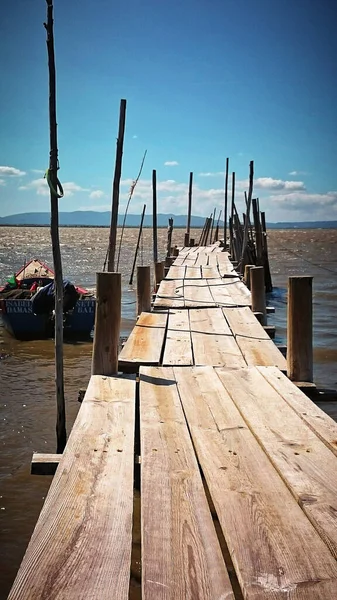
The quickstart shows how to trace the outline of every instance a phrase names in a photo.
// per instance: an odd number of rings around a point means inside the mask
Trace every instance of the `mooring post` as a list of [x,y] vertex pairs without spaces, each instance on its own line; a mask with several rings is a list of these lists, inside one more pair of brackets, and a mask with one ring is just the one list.
[[313,278],[310,276],[293,276],[288,278],[288,298],[287,321],[287,373],[289,378],[293,381],[313,382],[313,337],[312,326],[313,322],[312,311],[312,282]]
[[184,235],[184,247],[188,247],[190,246],[190,242],[189,233],[186,232]]
[[265,325],[267,321],[266,318],[266,301],[265,290],[264,269],[262,266],[252,267],[250,270],[250,285],[252,304],[252,312],[263,313],[262,324]]
[[251,289],[250,276],[250,270],[256,265],[250,264],[246,265],[245,266],[244,277],[244,281],[246,286],[249,290]]
[[164,262],[156,262],[154,266],[155,268],[155,290],[157,290],[157,287],[164,278]]
[[92,361],[92,375],[115,375],[118,371],[118,360],[119,342],[121,318],[121,274],[113,272],[100,272],[96,274],[96,307],[95,324]]
[[150,312],[151,310],[151,291],[150,270],[150,266],[138,266],[137,269],[137,315],[140,315],[143,311]]

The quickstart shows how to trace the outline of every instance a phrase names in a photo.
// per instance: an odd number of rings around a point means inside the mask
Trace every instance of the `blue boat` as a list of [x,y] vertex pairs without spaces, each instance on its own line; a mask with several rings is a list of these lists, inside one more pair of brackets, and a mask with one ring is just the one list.
[[[33,259],[27,263],[0,288],[0,312],[4,326],[16,339],[46,339],[52,337],[54,332],[54,272],[39,259]],[[85,289],[65,281],[64,286],[64,339],[80,340],[91,338],[94,325],[96,300],[93,293]]]

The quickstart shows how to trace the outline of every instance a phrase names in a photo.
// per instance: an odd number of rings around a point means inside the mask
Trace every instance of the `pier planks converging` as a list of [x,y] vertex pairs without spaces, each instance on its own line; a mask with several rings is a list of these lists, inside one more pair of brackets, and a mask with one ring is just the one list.
[[93,376],[10,595],[10,600],[44,598],[118,600],[128,599],[131,565],[133,503],[133,462],[140,438],[141,530],[141,594],[143,600],[226,600],[334,600],[337,596],[337,424],[317,407],[281,372],[286,370],[286,362],[250,309],[250,296],[224,252],[217,247],[183,249],[160,285],[153,312],[142,312],[119,357],[119,369],[140,375]]

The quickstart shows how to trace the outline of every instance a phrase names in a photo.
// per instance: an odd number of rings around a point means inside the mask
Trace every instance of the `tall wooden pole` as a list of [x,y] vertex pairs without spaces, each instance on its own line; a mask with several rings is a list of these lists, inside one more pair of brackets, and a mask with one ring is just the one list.
[[126,107],[126,100],[122,98],[120,105],[119,127],[116,150],[116,156],[114,177],[112,199],[112,207],[110,231],[109,241],[108,264],[108,271],[112,273],[115,269],[115,256],[117,232],[119,201],[119,193],[122,165],[123,148],[125,127]]
[[231,232],[232,230],[232,235],[230,243],[230,249],[231,255],[234,255],[234,220],[235,200],[235,172],[233,172],[232,175],[232,186],[231,207],[231,217],[232,227]]
[[121,274],[110,272],[98,272],[96,275],[96,307],[94,337],[92,359],[92,375],[104,375],[109,376],[117,374],[118,370],[118,362],[119,342],[121,318]]
[[229,165],[229,158],[226,158],[226,163],[225,184],[225,196],[224,217],[224,245],[225,251],[227,248],[227,221],[228,201],[228,185]]
[[247,204],[246,211],[246,219],[244,225],[244,233],[242,247],[241,252],[241,256],[240,263],[241,261],[240,269],[241,273],[244,274],[244,261],[247,243],[248,241],[248,228],[250,216],[250,211],[252,199],[253,189],[254,167],[254,162],[250,160],[249,184],[249,188]]
[[156,170],[153,170],[152,175],[152,180],[153,202],[153,261],[154,263],[158,262],[158,253],[157,230],[157,198],[156,175]]
[[54,47],[53,24],[53,5],[52,0],[46,0],[47,4],[47,23],[44,24],[47,32],[47,41],[49,76],[49,110],[50,132],[50,150],[49,171],[48,175],[50,186],[51,214],[51,232],[53,259],[55,275],[55,368],[57,415],[56,431],[57,437],[57,453],[62,453],[66,444],[66,423],[64,389],[63,360],[63,287],[62,264],[59,240],[58,198],[57,191],[58,180],[57,176],[58,162],[57,131],[56,108],[56,77]]
[[191,216],[192,202],[192,198],[193,178],[193,172],[190,172],[189,181],[188,205],[187,223],[186,232],[187,236],[188,234],[188,241],[189,243],[190,234]]
[[144,204],[142,213],[141,217],[140,226],[139,230],[137,243],[134,258],[131,274],[129,282],[129,285],[132,285],[133,281],[134,272],[140,243],[142,232],[144,217],[146,208],[146,204]]
[[289,379],[293,381],[313,382],[313,335],[312,331],[313,321],[312,292],[312,276],[293,276],[288,278],[288,297],[287,320],[287,372]]

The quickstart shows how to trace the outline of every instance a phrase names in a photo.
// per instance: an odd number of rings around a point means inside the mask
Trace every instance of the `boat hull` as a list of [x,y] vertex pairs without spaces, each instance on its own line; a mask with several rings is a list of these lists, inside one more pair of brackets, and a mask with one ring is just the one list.
[[[0,302],[0,310],[4,326],[9,333],[18,339],[45,339],[53,337],[54,329],[54,323],[48,314],[34,315],[32,308],[32,303],[30,299],[2,299]],[[95,315],[95,299],[92,298],[78,300],[73,310],[66,314],[64,320],[64,339],[90,339],[94,325]]]

